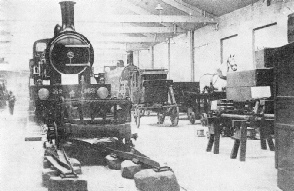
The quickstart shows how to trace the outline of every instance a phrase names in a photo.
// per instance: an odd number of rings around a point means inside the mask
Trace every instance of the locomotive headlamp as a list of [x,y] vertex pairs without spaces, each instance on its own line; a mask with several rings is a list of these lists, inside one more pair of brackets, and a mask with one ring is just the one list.
[[49,90],[45,88],[41,88],[38,92],[38,96],[40,100],[47,100],[49,97]]
[[104,99],[108,97],[107,96],[109,95],[109,92],[107,88],[105,87],[101,87],[97,90],[97,94],[100,99]]

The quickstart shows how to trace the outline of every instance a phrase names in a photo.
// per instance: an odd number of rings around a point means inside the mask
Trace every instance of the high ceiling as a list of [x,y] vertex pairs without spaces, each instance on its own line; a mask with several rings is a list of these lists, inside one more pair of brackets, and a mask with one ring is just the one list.
[[220,16],[229,13],[233,11],[241,8],[259,1],[260,0],[183,0],[183,2],[199,8],[200,9],[207,11],[207,12],[219,17]]
[[[152,45],[165,41],[169,38],[188,31],[189,30],[195,30],[206,25],[216,24],[219,16],[223,15],[258,1],[259,0],[153,0],[75,0],[75,27],[76,31],[81,33],[88,37],[95,49],[101,52],[102,59],[108,59],[107,57],[114,57],[118,54],[123,54],[127,50],[146,49]],[[56,24],[61,24],[61,14],[59,0],[0,0],[0,57],[13,63],[22,60],[27,62],[32,54],[32,45],[35,40],[46,38],[51,38],[53,35],[53,29]],[[105,53],[106,50],[112,53]],[[26,67],[27,63],[23,63]]]

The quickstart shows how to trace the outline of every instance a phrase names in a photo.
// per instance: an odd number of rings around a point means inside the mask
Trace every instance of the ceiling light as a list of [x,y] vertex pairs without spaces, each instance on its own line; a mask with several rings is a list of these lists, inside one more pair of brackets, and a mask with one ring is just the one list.
[[155,9],[159,11],[162,11],[163,9],[160,3],[158,3]]

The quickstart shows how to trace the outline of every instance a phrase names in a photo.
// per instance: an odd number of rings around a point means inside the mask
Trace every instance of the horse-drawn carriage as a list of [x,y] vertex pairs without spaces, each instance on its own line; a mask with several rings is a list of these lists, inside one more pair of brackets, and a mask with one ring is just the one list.
[[166,116],[170,116],[171,123],[172,127],[178,125],[179,115],[179,108],[176,102],[172,86],[174,81],[170,80],[167,80],[167,75],[168,71],[165,69],[140,69],[134,66],[135,67],[126,67],[122,73],[121,82],[121,94],[129,97],[133,103],[133,112],[137,127],[139,128],[140,124],[140,118],[144,115],[146,111],[152,111],[157,113],[158,120],[158,124],[162,124],[164,121]]

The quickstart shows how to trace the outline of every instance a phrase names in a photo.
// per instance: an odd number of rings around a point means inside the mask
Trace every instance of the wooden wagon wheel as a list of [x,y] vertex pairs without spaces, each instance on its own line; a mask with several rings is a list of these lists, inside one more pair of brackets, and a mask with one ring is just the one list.
[[146,110],[145,113],[145,115],[149,116],[151,112],[150,110]]
[[194,112],[193,111],[191,107],[189,107],[187,112],[188,116],[188,118],[191,124],[195,124],[196,117]]
[[179,121],[179,107],[173,107],[171,111],[170,119],[172,124],[170,125],[173,126],[177,126]]
[[165,115],[161,113],[158,111],[157,114],[158,123],[157,121],[158,124],[163,124],[165,119]]
[[193,111],[190,115],[189,119],[191,124],[195,124],[196,118],[195,114]]
[[140,116],[144,116],[145,114],[145,109],[141,109],[143,110],[140,110]]
[[205,114],[204,112],[201,116],[200,122],[201,120],[201,125],[205,127],[208,125],[208,120],[206,112]]

